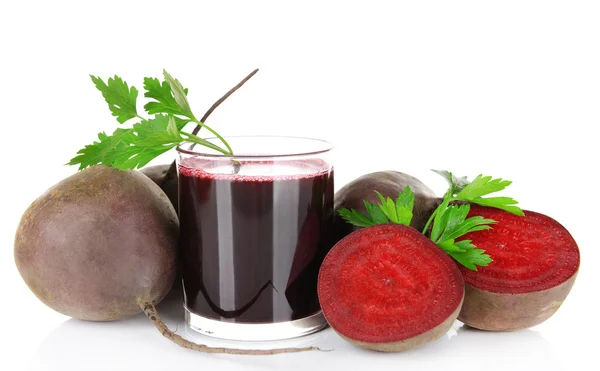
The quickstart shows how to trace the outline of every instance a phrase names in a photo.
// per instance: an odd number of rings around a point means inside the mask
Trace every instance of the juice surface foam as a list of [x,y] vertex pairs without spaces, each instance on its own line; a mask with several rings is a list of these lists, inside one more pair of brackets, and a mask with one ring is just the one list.
[[305,160],[253,161],[249,160],[241,161],[241,165],[236,173],[236,167],[231,160],[210,160],[194,158],[189,158],[182,161],[178,167],[179,173],[185,176],[202,178],[203,179],[218,179],[234,181],[268,182],[279,180],[290,180],[312,178],[322,175],[330,171],[330,167],[325,161],[319,160]]

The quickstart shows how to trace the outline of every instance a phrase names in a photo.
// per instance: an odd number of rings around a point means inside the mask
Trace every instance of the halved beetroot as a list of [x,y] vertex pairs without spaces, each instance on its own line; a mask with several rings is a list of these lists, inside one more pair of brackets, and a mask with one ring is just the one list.
[[578,246],[568,231],[556,221],[547,216],[530,211],[524,211],[525,216],[519,216],[497,209],[472,205],[470,216],[480,215],[498,221],[490,230],[480,231],[463,236],[462,239],[469,239],[479,248],[484,249],[493,259],[492,263],[475,271],[460,267],[466,284],[464,304],[458,319],[472,327],[493,331],[512,331],[530,327],[541,323],[553,315],[565,299],[574,283],[580,262],[580,256]]
[[337,243],[327,255],[320,269],[318,281],[318,294],[323,313],[332,328],[343,338],[356,345],[373,350],[389,352],[404,350],[436,340],[448,331],[457,317],[464,297],[464,284],[461,274],[453,260],[430,240],[414,229],[402,225],[386,224],[361,229],[350,234]]

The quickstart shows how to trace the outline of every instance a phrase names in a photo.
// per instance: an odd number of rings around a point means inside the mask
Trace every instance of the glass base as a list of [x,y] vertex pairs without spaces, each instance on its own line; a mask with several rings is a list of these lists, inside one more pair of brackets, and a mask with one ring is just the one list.
[[203,317],[196,314],[185,308],[185,323],[193,330],[204,335],[221,339],[241,341],[268,341],[294,338],[314,333],[326,327],[327,323],[321,311],[318,312],[308,317],[296,320],[284,322],[260,324],[262,323],[236,323],[220,321]]

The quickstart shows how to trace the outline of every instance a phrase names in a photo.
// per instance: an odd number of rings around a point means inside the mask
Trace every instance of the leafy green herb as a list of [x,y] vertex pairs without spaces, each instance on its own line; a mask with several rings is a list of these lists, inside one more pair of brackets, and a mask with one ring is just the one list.
[[138,90],[134,87],[129,88],[126,82],[116,75],[112,78],[108,78],[108,85],[101,78],[90,75],[91,78],[97,89],[101,91],[103,96],[108,104],[112,114],[116,117],[118,122],[122,124],[132,118],[137,117],[136,102],[138,94]]
[[182,85],[178,80],[174,78],[163,69],[163,74],[166,82],[168,83],[171,88],[174,98],[177,104],[181,108],[183,116],[186,116],[195,121],[195,118],[191,111],[185,90]]
[[431,170],[440,175],[446,179],[450,186],[449,190],[447,191],[453,195],[457,194],[464,189],[465,186],[469,183],[466,176],[459,178],[455,176],[450,172],[445,170]]
[[[457,238],[467,233],[483,230],[490,229],[490,225],[496,223],[494,220],[477,216],[466,218],[470,210],[470,204],[459,205],[451,204],[453,202],[470,202],[484,206],[496,207],[518,215],[524,215],[521,209],[515,205],[519,202],[509,197],[482,197],[502,190],[509,186],[512,182],[498,178],[493,180],[491,176],[478,175],[471,183],[464,177],[457,177],[448,171],[432,170],[445,178],[449,184],[449,189],[445,194],[442,202],[429,218],[423,230],[423,234],[428,235],[439,246],[456,260],[469,269],[476,270],[476,266],[486,266],[493,260],[484,250],[476,248],[470,241],[465,240],[456,242]],[[433,221],[433,227],[429,228]]]
[[478,249],[469,241],[456,241],[456,239],[468,233],[490,229],[490,224],[497,223],[493,220],[484,218],[480,216],[467,217],[470,210],[470,205],[449,205],[444,201],[438,209],[440,210],[434,219],[432,229],[429,236],[431,240],[456,260],[469,269],[476,270],[476,266],[487,266],[492,260],[488,254],[484,254],[484,250]]
[[437,243],[453,240],[467,233],[482,230],[490,229],[489,224],[495,223],[495,221],[491,219],[486,219],[480,216],[475,216],[470,218],[466,218],[470,209],[469,205],[450,205],[444,209],[434,221],[433,228],[430,236],[433,241]]
[[394,204],[391,198],[386,199],[378,192],[376,192],[382,204],[378,205],[391,222],[398,224],[409,225],[413,215],[412,211],[414,206],[414,194],[408,186],[399,195]]
[[467,177],[456,177],[450,172],[443,170],[432,170],[444,177],[448,182],[450,187],[447,193],[451,195],[451,201],[463,201],[475,203],[482,206],[488,206],[498,208],[515,214],[521,216],[525,215],[519,207],[515,206],[518,202],[510,197],[493,197],[483,198],[483,196],[500,191],[509,186],[513,182],[501,179],[502,178],[494,179],[490,176],[478,175],[472,182],[468,182]]
[[[470,210],[470,204],[457,205],[450,202],[459,201],[472,202],[480,205],[496,207],[523,216],[522,210],[516,206],[517,201],[508,197],[494,197],[484,198],[483,196],[505,189],[512,182],[480,175],[472,182],[468,182],[467,177],[456,177],[451,172],[433,170],[447,179],[449,186],[441,204],[436,209],[426,224],[423,233],[459,263],[471,270],[476,270],[478,266],[486,266],[493,261],[491,257],[482,250],[473,245],[471,240],[456,240],[465,234],[489,229],[496,221],[479,216],[467,217]],[[356,210],[340,209],[338,212],[343,219],[352,224],[361,227],[391,223],[409,225],[413,215],[412,211],[414,204],[414,195],[407,186],[394,203],[390,198],[384,198],[381,194],[377,193],[381,203],[377,204],[364,202],[368,215],[364,215]]]
[[373,220],[373,216],[368,212],[369,216],[366,216],[358,211],[354,209],[341,208],[343,209],[338,210],[339,215],[346,221],[349,223],[359,227],[366,227],[376,225],[376,224]]
[[339,215],[348,222],[359,227],[366,227],[379,224],[386,224],[390,222],[397,224],[409,225],[413,215],[412,211],[414,204],[414,194],[408,186],[399,195],[395,202],[390,198],[385,198],[378,192],[376,192],[381,202],[380,204],[371,203],[363,201],[367,214],[367,216],[354,209],[349,210],[345,208],[338,210]]
[[450,172],[443,170],[432,170],[442,176],[449,182],[449,188],[444,197],[444,202],[436,209],[427,222],[423,231],[424,235],[428,231],[430,224],[437,215],[440,210],[442,205],[448,205],[452,202],[458,201],[471,202],[483,206],[488,206],[498,208],[520,216],[524,215],[523,211],[517,206],[518,202],[510,197],[492,197],[484,198],[483,196],[503,190],[513,182],[499,178],[493,180],[491,176],[486,176],[478,175],[472,182],[468,182],[466,177],[456,177]]
[[[477,270],[477,266],[488,266],[492,261],[491,257],[487,254],[486,255],[484,250],[476,248],[471,242],[471,240],[463,240],[455,243],[450,242],[446,243],[438,244],[442,249],[458,262],[470,270]],[[457,250],[453,250],[453,248],[457,248]]]
[[520,216],[525,215],[519,207],[515,206],[518,202],[510,197],[495,197],[483,198],[482,196],[497,192],[503,190],[512,183],[511,181],[499,179],[494,179],[490,176],[486,176],[478,175],[474,180],[463,188],[456,196],[456,200],[472,202],[482,206],[488,206],[504,210]]
[[[91,76],[92,80],[107,102],[112,113],[121,124],[133,118],[141,119],[129,129],[118,128],[111,136],[103,132],[98,134],[98,140],[86,146],[77,152],[77,156],[70,160],[69,165],[79,165],[79,170],[98,164],[105,164],[122,170],[140,168],[159,155],[166,152],[184,142],[190,142],[202,145],[225,154],[233,154],[231,147],[222,137],[211,128],[196,119],[187,100],[187,91],[180,82],[163,70],[164,81],[148,77],[144,79],[145,97],[153,99],[144,106],[148,114],[155,116],[147,119],[138,115],[136,110],[138,91],[135,87],[131,87],[118,76],[108,79],[108,84],[98,77]],[[197,136],[183,131],[184,127],[191,122],[204,127],[219,139],[226,148],[221,147]]]
[[154,101],[148,102],[144,107],[144,108],[148,114],[152,114],[161,113],[177,115],[184,115],[182,109],[175,100],[169,84],[165,80],[161,83],[159,79],[147,77],[144,80],[145,97],[154,99]]
[[145,120],[135,124],[131,129],[116,129],[110,136],[103,132],[98,135],[98,141],[84,147],[68,164],[73,165],[79,164],[79,170],[101,163],[120,169],[130,169],[141,168],[156,157],[185,141],[197,143],[224,153],[228,153],[214,144],[191,134],[180,132],[176,120],[173,116],[157,115],[153,119]]

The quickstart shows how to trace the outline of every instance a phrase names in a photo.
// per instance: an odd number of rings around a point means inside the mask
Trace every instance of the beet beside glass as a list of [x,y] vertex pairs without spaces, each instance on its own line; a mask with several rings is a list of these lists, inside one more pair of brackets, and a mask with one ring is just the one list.
[[[296,337],[315,332],[325,327],[326,322],[320,310],[317,294],[317,277],[320,266],[331,245],[331,235],[333,220],[333,169],[330,161],[331,147],[329,143],[314,138],[260,137],[226,137],[236,156],[221,155],[205,147],[185,145],[178,147],[179,209],[181,232],[180,240],[183,268],[184,301],[187,324],[194,330],[206,335],[233,340],[272,340]],[[214,144],[221,144],[212,138]]]

